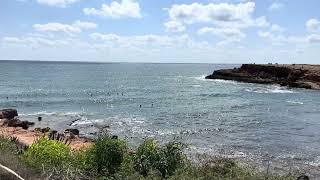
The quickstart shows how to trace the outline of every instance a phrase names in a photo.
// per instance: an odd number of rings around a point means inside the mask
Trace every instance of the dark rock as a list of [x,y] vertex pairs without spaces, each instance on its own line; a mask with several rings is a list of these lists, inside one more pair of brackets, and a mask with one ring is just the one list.
[[42,117],[38,117],[38,120],[39,122],[42,121]]
[[271,64],[265,65],[247,64],[243,64],[240,68],[228,69],[219,70],[215,71],[210,75],[205,78],[208,79],[218,79],[231,80],[245,82],[249,83],[272,84],[278,84],[282,86],[286,86],[299,88],[314,89],[320,89],[320,65],[303,65],[304,68],[300,68],[303,66],[293,65],[279,65],[277,64],[273,65]]
[[12,118],[14,119],[6,119],[3,124],[4,125],[8,126],[9,127],[22,127],[24,129],[28,129],[29,127],[34,125],[36,123],[27,121],[22,121],[17,117]]
[[71,126],[76,122],[82,119],[79,118],[77,119],[76,119],[72,121],[70,121],[72,122],[67,125]]
[[297,180],[309,180],[309,177],[305,175],[302,175],[298,177]]
[[15,109],[4,109],[0,110],[0,119],[12,119],[17,116],[18,116],[17,110]]
[[41,131],[42,133],[46,133],[50,132],[51,128],[49,127],[45,127],[47,128],[42,128]]
[[79,130],[77,129],[67,129],[66,128],[65,133],[69,133],[75,135],[79,135]]

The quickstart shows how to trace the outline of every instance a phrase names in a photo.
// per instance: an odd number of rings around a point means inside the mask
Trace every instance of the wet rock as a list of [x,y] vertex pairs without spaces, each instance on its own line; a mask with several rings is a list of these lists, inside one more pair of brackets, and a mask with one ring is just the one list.
[[4,109],[0,110],[0,119],[12,119],[17,116],[18,116],[17,110],[15,109]]
[[67,129],[66,128],[65,133],[69,133],[75,135],[79,135],[79,130],[77,129]]
[[27,121],[22,121],[17,117],[12,118],[14,119],[6,119],[3,124],[4,125],[8,126],[9,127],[22,127],[24,129],[28,129],[29,127],[34,125],[36,123]]
[[81,118],[77,119],[76,119],[72,121],[70,121],[72,122],[67,125],[71,126],[76,122],[82,119],[79,119]]
[[42,133],[46,133],[50,132],[51,128],[49,127],[45,127],[47,128],[42,128],[41,131]]

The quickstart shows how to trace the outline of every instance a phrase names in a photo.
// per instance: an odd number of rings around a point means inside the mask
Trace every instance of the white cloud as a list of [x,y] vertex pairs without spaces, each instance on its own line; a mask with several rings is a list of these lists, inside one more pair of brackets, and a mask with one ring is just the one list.
[[306,26],[307,30],[312,31],[310,32],[315,32],[320,30],[320,21],[316,19],[310,19],[306,22]]
[[[265,16],[254,18],[253,15],[255,8],[255,2],[249,1],[251,2],[240,3],[236,4],[228,3],[214,3],[204,4],[200,3],[184,4],[175,4],[171,6],[171,8],[167,9],[169,16],[169,20],[164,24],[168,32],[171,29],[173,29],[177,32],[185,30],[187,25],[196,24],[207,24],[211,26],[213,25],[217,27],[214,28],[221,28],[221,32],[229,29],[238,30],[245,28],[252,27],[267,27],[271,24],[267,20]],[[242,35],[244,34],[238,33]]]
[[287,30],[279,25],[275,24],[273,24],[270,28],[271,31],[273,32],[277,32],[281,33]]
[[37,0],[38,3],[43,4],[50,6],[61,7],[67,7],[67,6],[76,2],[80,0]]
[[284,7],[284,4],[280,2],[273,2],[269,7],[268,9],[271,11],[278,10]]
[[183,45],[187,45],[185,44],[192,40],[191,39],[188,35],[184,34],[184,35],[175,36],[159,35],[150,34],[137,36],[122,36],[114,34],[109,34],[93,33],[89,35],[93,40],[100,41],[111,44],[111,45],[124,47],[137,46],[164,46],[169,47]]
[[53,22],[52,23],[42,24],[34,24],[33,27],[36,31],[43,31],[60,32],[64,32],[70,34],[74,33],[78,33],[82,31],[81,30],[79,27],[75,27],[71,25],[59,23]]
[[270,24],[267,20],[265,16],[262,16],[257,18],[256,17],[255,22],[252,26],[262,27],[266,27],[270,26]]
[[282,34],[275,34],[271,32],[265,31],[258,31],[258,36],[259,36],[266,39],[272,43],[273,45],[277,45],[294,44],[300,44],[305,43],[307,42],[307,38],[304,36],[298,37],[300,36],[286,36]]
[[169,32],[181,32],[185,31],[186,28],[185,27],[181,22],[174,21],[170,21],[165,23],[164,24],[166,28],[166,31]]
[[97,24],[95,23],[83,21],[78,20],[74,22],[73,25],[75,27],[77,27],[83,29],[93,29],[97,28]]
[[35,46],[39,47],[44,46],[48,46],[52,47],[57,46],[66,45],[69,43],[65,40],[55,40],[44,38],[39,37],[35,37],[29,36],[31,37],[6,37],[2,38],[2,42],[10,44],[13,44],[23,46]]
[[318,34],[312,34],[307,37],[308,42],[313,43],[320,43],[320,35]]
[[128,17],[135,18],[141,18],[142,16],[140,11],[140,7],[139,3],[134,0],[121,0],[121,2],[113,1],[110,5],[104,4],[102,4],[101,9],[89,8],[84,8],[83,11],[86,15],[93,15],[105,17],[118,18]]
[[246,37],[246,35],[238,29],[228,28],[215,28],[205,27],[198,30],[198,34],[204,34],[208,33],[216,35],[226,39],[229,42],[235,41],[239,41],[244,38]]
[[72,25],[53,22],[45,24],[34,24],[33,27],[36,31],[47,32],[62,32],[66,33],[70,35],[75,33],[79,33],[82,32],[83,29],[90,29],[95,28],[98,26],[94,23],[90,22],[78,21],[75,21]]
[[205,4],[198,3],[188,4],[190,5],[184,4],[179,5],[175,4],[168,10],[170,19],[175,21],[182,22],[187,24],[200,23],[226,22],[249,21],[253,12],[255,8],[255,2],[248,2],[246,3],[233,4],[223,3],[217,4],[213,3]]

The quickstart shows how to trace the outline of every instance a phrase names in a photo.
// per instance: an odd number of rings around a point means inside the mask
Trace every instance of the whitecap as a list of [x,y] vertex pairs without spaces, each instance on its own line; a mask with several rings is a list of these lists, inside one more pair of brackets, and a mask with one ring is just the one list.
[[261,87],[253,88],[249,88],[243,89],[247,92],[250,92],[263,94],[274,93],[295,93],[291,90],[289,90],[283,87],[277,86],[271,86],[267,87]]
[[207,76],[205,75],[200,75],[202,76],[192,77],[193,78],[197,80],[204,81],[208,80],[204,78]]
[[29,113],[25,113],[19,115],[21,116],[79,116],[83,113],[81,112],[55,112],[39,111],[41,112]]
[[232,84],[237,84],[238,82],[231,80],[216,79],[208,79],[204,78],[207,76],[205,75],[200,75],[202,76],[193,77],[194,79],[202,81],[211,81],[219,83]]
[[287,103],[294,104],[303,105],[305,103],[298,101],[294,101],[288,100],[290,101],[286,101]]

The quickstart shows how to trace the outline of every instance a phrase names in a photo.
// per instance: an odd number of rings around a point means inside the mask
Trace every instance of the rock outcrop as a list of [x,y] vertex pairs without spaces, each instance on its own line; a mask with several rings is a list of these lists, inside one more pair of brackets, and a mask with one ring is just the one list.
[[27,121],[22,121],[17,117],[15,117],[11,119],[5,119],[2,125],[9,127],[22,127],[24,129],[28,129],[29,127],[34,125],[36,123]]
[[240,68],[228,69],[224,69],[215,71],[210,75],[205,78],[208,79],[218,79],[231,80],[245,82],[249,83],[272,84],[278,84],[282,86],[311,89],[320,89],[320,65],[292,65],[264,64],[243,64]]
[[18,116],[17,110],[15,109],[4,109],[0,110],[0,119],[12,119],[17,116]]

